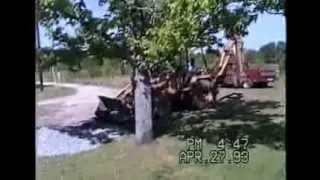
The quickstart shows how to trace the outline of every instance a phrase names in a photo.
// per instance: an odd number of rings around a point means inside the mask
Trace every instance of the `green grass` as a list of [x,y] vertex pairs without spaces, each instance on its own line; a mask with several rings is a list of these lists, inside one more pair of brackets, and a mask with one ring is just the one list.
[[[185,148],[185,141],[181,141],[174,138],[165,136],[158,139],[150,145],[139,147],[135,146],[132,136],[119,143],[112,143],[105,145],[95,150],[70,156],[62,156],[51,158],[42,158],[37,160],[37,170],[36,175],[38,179],[54,180],[59,179],[77,180],[82,179],[88,180],[93,179],[125,180],[134,179],[145,180],[153,179],[157,180],[176,179],[212,179],[217,180],[221,179],[230,180],[260,180],[285,179],[284,174],[285,165],[284,160],[284,151],[279,151],[260,145],[256,145],[254,149],[249,149],[250,157],[249,163],[244,165],[229,164],[203,165],[179,165],[178,160],[178,153]],[[204,151],[208,151],[216,147],[211,144],[204,144]]]
[[115,88],[121,88],[125,87],[129,82],[130,84],[130,77],[126,75],[122,76],[111,76],[105,77],[87,78],[75,78],[72,80],[70,80],[70,82],[80,84],[85,84],[101,86]]
[[45,86],[44,89],[45,90],[41,92],[39,87],[36,87],[36,102],[49,99],[57,97],[67,96],[76,93],[76,90],[72,88],[63,87],[51,86]]
[[[236,92],[244,93],[245,102],[236,99],[227,101],[219,106],[219,108],[213,111],[208,110],[180,113],[182,117],[178,116],[172,128],[171,135],[178,137],[192,136],[197,135],[209,141],[213,142],[221,137],[235,138],[246,133],[250,137],[249,142],[254,143],[254,147],[249,149],[249,163],[245,165],[227,164],[229,163],[205,166],[203,165],[178,165],[178,155],[180,151],[184,149],[185,142],[176,138],[165,136],[157,139],[151,145],[140,147],[135,146],[132,136],[119,143],[113,143],[107,144],[95,150],[70,156],[60,156],[52,158],[45,158],[37,159],[36,175],[38,179],[54,180],[59,179],[76,180],[83,179],[88,180],[92,179],[99,180],[129,180],[133,179],[142,180],[200,179],[229,180],[276,180],[285,179],[285,155],[284,146],[285,102],[285,82],[283,77],[281,77],[275,88],[265,89],[254,89],[246,90],[240,89]],[[207,152],[216,147],[211,144],[204,144],[204,151]],[[129,78],[114,78],[112,83],[125,82]],[[222,96],[235,91],[234,89],[222,89]],[[103,79],[96,84],[109,85],[110,81]],[[282,146],[275,146],[278,144]]]

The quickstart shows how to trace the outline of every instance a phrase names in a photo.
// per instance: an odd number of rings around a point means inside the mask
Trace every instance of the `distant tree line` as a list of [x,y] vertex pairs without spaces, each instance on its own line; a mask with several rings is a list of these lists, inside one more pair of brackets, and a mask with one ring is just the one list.
[[[270,42],[266,44],[261,46],[258,50],[252,49],[246,49],[244,50],[245,54],[245,56],[249,62],[249,63],[254,64],[260,65],[273,64],[277,64],[281,73],[285,72],[286,47],[286,44],[283,40],[278,42]],[[197,66],[203,67],[205,63],[204,60],[205,59],[209,69],[213,67],[219,59],[219,52],[216,50],[211,49],[206,51],[202,54],[201,52],[195,53],[192,55],[196,60]]]
[[264,64],[278,64],[280,69],[280,72],[284,72],[285,70],[286,50],[286,42],[282,41],[278,41],[280,42],[270,42],[262,46],[257,50],[251,49],[246,50],[246,56],[249,62],[251,63],[263,65]]
[[[127,75],[131,72],[130,67],[126,62],[118,58],[104,58],[99,61],[94,59],[95,57],[86,56],[82,56],[78,54],[72,54],[67,51],[61,50],[52,50],[47,48],[42,50],[43,54],[42,55],[43,59],[42,63],[43,69],[49,69],[53,64],[57,65],[57,69],[61,71],[66,70],[75,70],[69,68],[72,66],[68,66],[63,63],[59,64],[59,60],[65,62],[60,58],[76,59],[81,58],[83,59],[80,65],[81,71],[87,71],[90,77],[97,77],[115,75]],[[255,64],[261,65],[268,64],[278,64],[281,72],[285,72],[285,58],[286,44],[283,40],[278,42],[270,42],[262,46],[258,50],[250,49],[245,49],[245,55],[249,62]],[[219,51],[212,49],[208,49],[195,53],[191,53],[191,57],[194,57],[196,60],[196,65],[201,68],[205,68],[206,65],[208,69],[213,68],[216,63],[219,59]],[[59,54],[64,54],[64,56],[55,57],[51,51],[59,51]],[[184,57],[182,57],[182,64],[186,64],[183,60]]]

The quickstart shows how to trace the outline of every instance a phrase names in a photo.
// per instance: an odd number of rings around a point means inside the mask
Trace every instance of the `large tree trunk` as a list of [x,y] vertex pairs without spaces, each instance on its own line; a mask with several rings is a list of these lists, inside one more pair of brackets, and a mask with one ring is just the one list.
[[40,84],[40,91],[43,91],[44,90],[43,81],[43,74],[41,66],[40,49],[41,48],[40,43],[40,39],[39,22],[39,0],[37,0],[36,3],[36,36],[37,48],[38,50],[36,56],[36,61],[38,64],[38,73]]
[[140,72],[136,70],[135,75],[134,97],[135,107],[135,136],[136,142],[138,145],[151,143],[153,139],[152,118],[152,98],[151,89],[150,78],[148,75],[144,75]]

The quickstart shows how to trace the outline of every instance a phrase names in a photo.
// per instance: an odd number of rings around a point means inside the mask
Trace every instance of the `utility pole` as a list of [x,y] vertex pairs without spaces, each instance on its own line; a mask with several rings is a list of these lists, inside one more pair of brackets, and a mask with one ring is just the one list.
[[39,4],[40,3],[39,0],[36,0],[36,16],[35,18],[36,22],[35,26],[36,24],[36,62],[38,65],[38,73],[40,84],[40,91],[42,91],[44,90],[43,79],[43,74],[41,66],[41,62],[40,53],[41,49],[40,42],[40,38],[39,21],[40,12],[39,14],[40,7]]

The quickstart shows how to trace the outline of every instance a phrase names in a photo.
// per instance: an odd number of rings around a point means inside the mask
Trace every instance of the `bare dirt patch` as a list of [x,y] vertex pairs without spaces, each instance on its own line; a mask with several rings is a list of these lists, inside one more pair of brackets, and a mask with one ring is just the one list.
[[62,104],[57,103],[53,103],[55,104],[39,105],[37,106],[36,111],[36,127],[49,126],[55,125],[60,123],[58,122],[60,121],[54,121],[53,119],[53,115],[58,113],[62,111],[63,111],[63,106],[60,105]]

